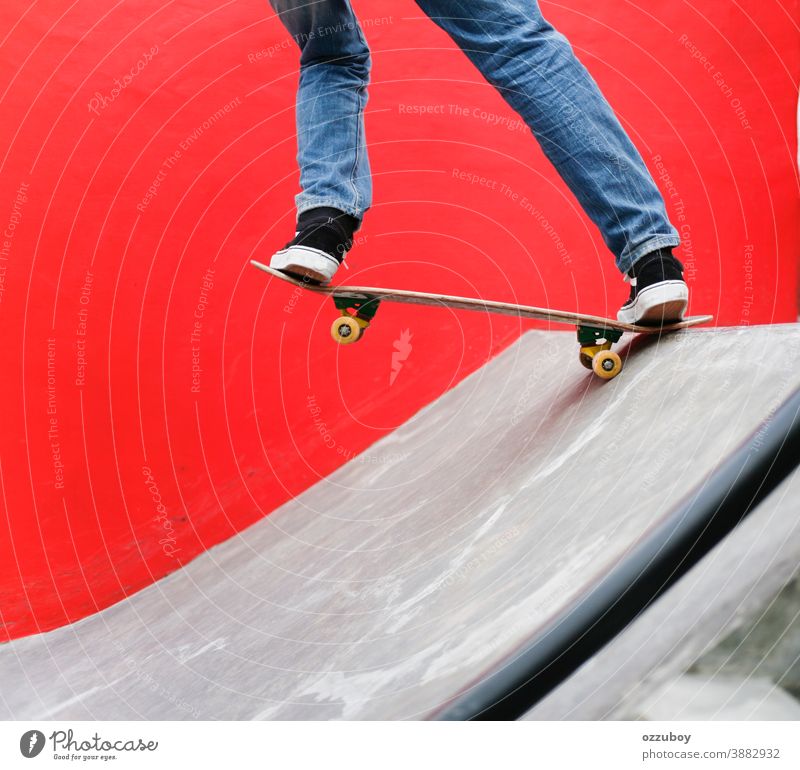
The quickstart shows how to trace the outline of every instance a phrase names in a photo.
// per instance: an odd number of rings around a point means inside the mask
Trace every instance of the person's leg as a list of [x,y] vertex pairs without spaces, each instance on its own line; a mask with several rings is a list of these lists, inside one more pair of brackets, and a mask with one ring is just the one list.
[[348,0],[269,0],[300,49],[300,74],[296,105],[297,141],[301,191],[296,197],[298,219],[296,237],[274,255],[270,265],[323,282],[330,279],[352,243],[352,235],[371,203],[372,190],[364,127],[364,117],[370,68],[370,51]]
[[575,56],[569,42],[544,19],[535,0],[415,0],[425,13],[448,33],[487,79],[528,125],[547,156],[601,232],[621,272],[628,273],[638,260],[660,249],[669,249],[681,243],[676,230],[669,222],[663,198],[642,159],[589,73]]

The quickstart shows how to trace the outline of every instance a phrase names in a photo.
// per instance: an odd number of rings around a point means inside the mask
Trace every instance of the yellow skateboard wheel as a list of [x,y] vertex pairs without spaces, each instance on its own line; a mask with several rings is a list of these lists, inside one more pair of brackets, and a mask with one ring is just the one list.
[[622,362],[620,357],[615,351],[605,350],[596,354],[592,361],[592,368],[595,374],[602,379],[608,380],[618,375],[622,369]]
[[334,340],[340,344],[351,344],[357,341],[361,336],[362,332],[362,328],[356,320],[357,319],[347,316],[341,316],[334,321],[331,327],[331,334]]

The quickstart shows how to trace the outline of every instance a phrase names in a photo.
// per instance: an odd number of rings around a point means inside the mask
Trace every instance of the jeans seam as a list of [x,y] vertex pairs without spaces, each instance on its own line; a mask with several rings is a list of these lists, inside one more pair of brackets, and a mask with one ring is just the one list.
[[360,156],[360,146],[359,142],[361,125],[363,118],[363,106],[362,101],[363,87],[359,87],[357,94],[357,108],[355,116],[355,147],[354,160],[350,176],[350,183],[354,196],[354,207],[358,209],[360,202],[360,196],[355,181],[356,172],[359,164]]
[[[354,195],[354,209],[360,208],[360,195],[355,180],[361,157],[360,139],[361,135],[361,128],[363,124],[364,118],[365,101],[363,97],[368,84],[366,82],[357,89],[355,139],[355,155],[350,177],[350,182]],[[355,23],[355,28],[360,41],[367,53],[367,62],[369,62],[370,51],[369,46],[364,36],[357,18],[350,7]],[[369,78],[369,67],[367,70],[366,80]]]

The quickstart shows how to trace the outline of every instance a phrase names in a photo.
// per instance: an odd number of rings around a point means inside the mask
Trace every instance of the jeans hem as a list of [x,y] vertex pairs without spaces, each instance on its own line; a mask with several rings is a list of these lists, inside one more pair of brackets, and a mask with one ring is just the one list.
[[344,202],[340,199],[328,198],[311,198],[304,196],[296,198],[297,216],[310,209],[321,207],[330,207],[335,208],[361,221],[366,210]]
[[650,238],[631,251],[620,256],[617,262],[618,267],[622,273],[627,273],[636,262],[646,255],[661,248],[671,247],[675,247],[679,246],[681,242],[678,235],[660,234]]

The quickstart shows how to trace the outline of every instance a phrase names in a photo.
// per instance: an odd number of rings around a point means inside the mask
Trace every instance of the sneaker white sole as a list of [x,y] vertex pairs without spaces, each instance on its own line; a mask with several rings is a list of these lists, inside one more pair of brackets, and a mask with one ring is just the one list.
[[643,289],[637,296],[633,303],[620,309],[617,315],[618,320],[623,323],[647,325],[661,325],[682,320],[688,304],[688,287],[684,281],[663,281]]
[[288,248],[280,250],[273,255],[268,265],[274,269],[295,274],[322,283],[328,283],[336,272],[339,266],[338,260],[321,250],[304,246],[292,246]]

